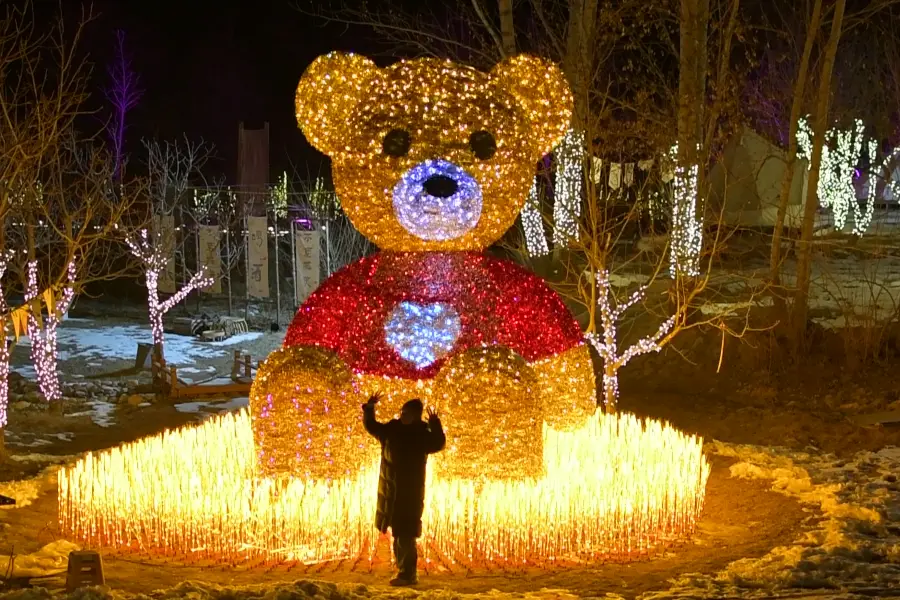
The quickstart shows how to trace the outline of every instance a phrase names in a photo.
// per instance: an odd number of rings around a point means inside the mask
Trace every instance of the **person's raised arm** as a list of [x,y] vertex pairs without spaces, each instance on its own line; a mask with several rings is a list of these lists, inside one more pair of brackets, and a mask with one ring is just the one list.
[[368,402],[362,405],[363,417],[363,424],[366,431],[380,442],[384,442],[386,434],[386,428],[385,424],[378,422],[375,415],[375,407],[377,403],[381,398],[381,394],[377,391],[369,398]]
[[445,448],[446,439],[438,413],[434,408],[430,407],[427,409],[428,419],[428,427],[429,431],[426,442],[426,453],[437,453]]

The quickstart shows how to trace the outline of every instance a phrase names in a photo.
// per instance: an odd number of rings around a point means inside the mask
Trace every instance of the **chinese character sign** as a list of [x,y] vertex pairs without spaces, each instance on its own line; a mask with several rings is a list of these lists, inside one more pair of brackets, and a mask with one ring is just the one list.
[[269,298],[268,246],[267,217],[247,217],[248,238],[247,279],[248,293],[251,297],[262,298]]
[[177,291],[177,287],[174,256],[175,252],[175,224],[173,215],[155,215],[154,220],[154,228],[153,233],[155,246],[167,260],[166,266],[159,275],[157,291],[168,294],[173,294]]
[[295,240],[295,270],[294,277],[297,301],[301,303],[318,287],[320,274],[320,233],[317,229],[312,231],[298,230],[294,232]]
[[221,265],[220,240],[220,232],[218,226],[200,226],[198,234],[199,238],[199,258],[200,266],[206,270],[206,274],[212,278],[214,283],[201,291],[204,293],[217,294],[221,293]]

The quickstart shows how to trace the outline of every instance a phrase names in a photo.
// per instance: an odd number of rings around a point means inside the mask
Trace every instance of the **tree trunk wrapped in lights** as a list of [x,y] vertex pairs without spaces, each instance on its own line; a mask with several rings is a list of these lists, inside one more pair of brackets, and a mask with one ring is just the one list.
[[673,277],[697,277],[700,273],[700,255],[702,248],[703,221],[698,217],[698,185],[699,165],[693,164],[685,165],[679,161],[678,146],[676,145],[670,152],[675,165],[674,172],[672,214],[672,230],[670,238],[670,268]]
[[208,287],[213,283],[213,279],[207,275],[203,267],[196,273],[173,295],[165,300],[160,300],[158,286],[160,276],[166,267],[168,260],[159,246],[152,241],[146,229],[142,229],[139,234],[125,239],[133,255],[141,261],[145,272],[148,301],[148,309],[153,341],[155,347],[162,349],[164,341],[163,317],[166,313],[190,294],[193,290]]
[[602,270],[595,275],[601,324],[603,330],[602,334],[590,333],[585,334],[586,339],[594,346],[603,360],[604,366],[603,387],[606,407],[609,412],[616,410],[618,395],[618,371],[637,355],[661,351],[663,341],[673,328],[676,319],[674,315],[662,323],[654,334],[641,339],[620,354],[618,348],[616,324],[618,320],[629,308],[642,300],[646,292],[646,287],[642,286],[632,294],[628,300],[615,307],[611,306],[614,299],[610,284],[608,271]]
[[549,249],[546,236],[544,231],[543,218],[540,208],[540,203],[537,184],[536,180],[532,187],[527,200],[521,213],[521,220],[526,242],[526,247],[530,256],[536,257],[545,255],[549,253]]
[[[8,423],[8,411],[10,360],[10,351],[7,338],[7,329],[8,317],[3,317],[0,321],[0,328],[2,328],[2,336],[0,336],[0,454],[2,454],[2,431]],[[15,253],[11,250],[7,250],[0,258],[0,282],[8,269],[7,268]],[[4,288],[0,284],[0,314],[7,315],[9,309]]]
[[578,240],[580,231],[579,223],[584,186],[583,169],[585,153],[585,139],[583,131],[570,129],[557,147],[555,153],[556,169],[553,211],[554,226],[553,231],[553,242],[556,247],[565,247],[570,240]]
[[[46,400],[51,403],[61,400],[62,396],[58,378],[57,361],[58,356],[57,343],[57,329],[62,317],[68,310],[74,297],[74,285],[76,274],[75,260],[69,262],[67,268],[67,284],[63,287],[59,300],[53,297],[52,287],[43,292],[43,298],[39,298],[38,271],[37,261],[32,260],[27,263],[27,282],[24,302],[32,304],[27,323],[27,332],[31,342],[31,357],[37,376],[39,387]],[[41,299],[46,305],[48,314],[42,320],[41,315]]]

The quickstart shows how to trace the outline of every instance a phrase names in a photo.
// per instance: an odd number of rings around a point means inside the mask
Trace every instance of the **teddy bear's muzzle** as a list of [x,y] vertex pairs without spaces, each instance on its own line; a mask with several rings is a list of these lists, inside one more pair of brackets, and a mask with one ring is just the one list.
[[477,226],[482,213],[482,196],[480,187],[474,176],[458,165],[443,159],[424,160],[404,173],[393,189],[393,208],[399,224],[408,232],[419,239],[431,241],[441,241],[450,240],[466,234]]

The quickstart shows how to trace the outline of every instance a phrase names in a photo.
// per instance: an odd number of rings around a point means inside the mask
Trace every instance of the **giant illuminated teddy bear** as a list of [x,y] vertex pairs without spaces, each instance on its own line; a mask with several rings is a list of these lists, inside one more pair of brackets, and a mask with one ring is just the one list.
[[396,412],[404,401],[417,396],[441,411],[448,438],[447,449],[434,460],[437,476],[486,480],[539,477],[543,470],[543,426],[564,430],[580,425],[596,409],[594,373],[581,330],[560,299],[539,277],[515,264],[482,253],[513,224],[533,184],[536,163],[560,141],[569,126],[573,98],[562,72],[553,64],[524,54],[504,61],[487,73],[438,59],[410,59],[383,69],[359,55],[333,53],[317,58],[301,77],[296,96],[297,121],[310,143],[332,158],[334,186],[343,210],[357,229],[381,249],[333,274],[301,305],[282,346],[261,366],[251,394],[254,440],[262,474],[336,480],[357,473],[374,451],[361,426],[360,403],[376,390],[386,394],[378,408],[383,418]]

